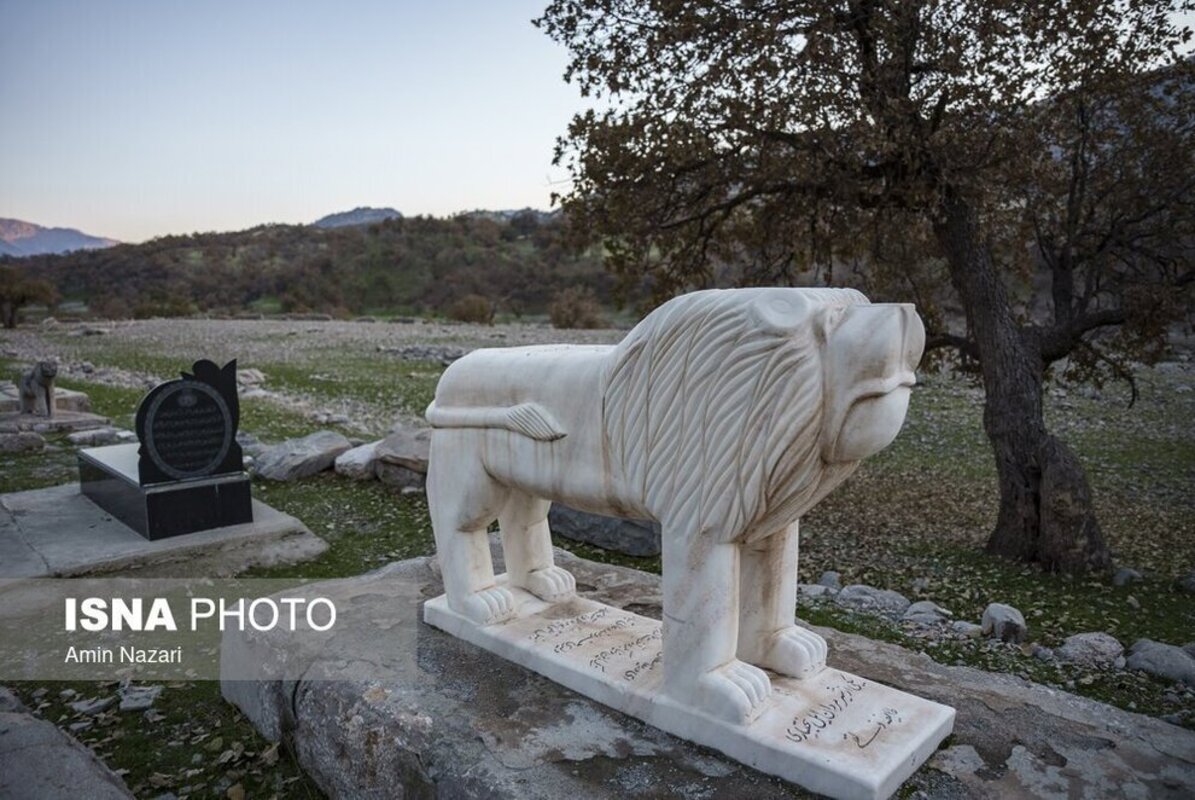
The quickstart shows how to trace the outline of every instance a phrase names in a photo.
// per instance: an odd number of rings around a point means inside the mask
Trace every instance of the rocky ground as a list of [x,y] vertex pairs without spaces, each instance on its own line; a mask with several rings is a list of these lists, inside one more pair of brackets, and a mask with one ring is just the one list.
[[[1195,426],[1195,365],[1184,351],[1151,368],[1136,371],[1141,397],[1131,409],[1123,385],[1094,389],[1052,384],[1047,397],[1049,426],[1076,449],[1089,471],[1104,532],[1115,552],[1119,573],[1081,579],[1050,575],[982,555],[981,548],[995,517],[994,468],[981,428],[982,394],[966,377],[924,375],[899,439],[815,509],[802,523],[801,616],[816,624],[899,644],[947,665],[965,665],[1011,674],[1195,729],[1195,581]],[[617,342],[622,331],[556,331],[546,327],[301,321],[150,320],[137,322],[31,326],[0,334],[0,379],[35,358],[58,357],[66,386],[89,392],[95,410],[125,429],[144,389],[204,356],[219,361],[235,357],[242,368],[242,421],[247,451],[260,459],[271,444],[327,430],[321,441],[337,450],[315,475],[274,453],[281,481],[258,476],[253,492],[269,503],[304,520],[333,546],[315,562],[266,574],[340,577],[434,550],[419,479],[405,455],[418,444],[409,440],[365,453],[397,425],[411,437],[445,362],[474,347],[564,341]],[[168,685],[155,703],[155,721],[111,707],[92,715],[76,710],[57,686],[34,698],[35,686],[16,687],[28,706],[64,727],[93,720],[77,734],[125,776],[137,796],[223,794],[234,789],[293,797],[305,783],[284,751],[272,750],[220,703],[210,684]],[[0,492],[71,481],[75,441],[47,434],[43,447],[0,455]],[[633,557],[559,539],[557,543],[590,558],[658,572],[658,557]],[[144,744],[166,735],[179,746],[154,762]],[[83,699],[117,697],[119,687],[71,686]],[[186,715],[198,703],[204,715]],[[221,747],[205,749],[217,734]]]

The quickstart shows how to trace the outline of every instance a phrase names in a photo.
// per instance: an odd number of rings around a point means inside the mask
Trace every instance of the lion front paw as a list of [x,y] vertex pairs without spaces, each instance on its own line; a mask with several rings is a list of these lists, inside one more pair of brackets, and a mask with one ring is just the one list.
[[762,710],[772,691],[770,681],[762,670],[744,662],[735,660],[726,665],[703,675],[698,683],[698,702],[706,712],[718,718],[737,724],[744,724],[753,720]]
[[576,585],[574,576],[566,570],[557,566],[553,566],[532,571],[527,576],[524,587],[528,591],[547,602],[556,602],[566,599],[575,593]]
[[827,648],[825,641],[821,636],[804,628],[794,625],[776,632],[769,637],[763,661],[761,665],[778,673],[800,679],[809,678],[821,672],[825,667]]
[[466,597],[459,612],[478,625],[487,625],[500,622],[515,615],[515,602],[512,594],[506,587],[492,587],[474,593]]

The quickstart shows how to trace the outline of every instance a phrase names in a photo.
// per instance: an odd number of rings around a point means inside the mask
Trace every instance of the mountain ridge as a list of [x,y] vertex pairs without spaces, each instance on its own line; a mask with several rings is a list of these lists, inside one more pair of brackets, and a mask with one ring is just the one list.
[[87,234],[77,229],[60,227],[48,227],[13,218],[0,218],[0,255],[20,257],[65,253],[78,250],[101,249],[121,243],[117,240]]

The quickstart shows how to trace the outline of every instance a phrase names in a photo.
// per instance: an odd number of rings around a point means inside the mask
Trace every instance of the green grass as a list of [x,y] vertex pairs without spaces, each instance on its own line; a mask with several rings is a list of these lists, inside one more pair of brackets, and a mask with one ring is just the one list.
[[[915,391],[905,429],[892,446],[870,461],[801,521],[800,580],[813,583],[824,569],[840,570],[844,581],[898,590],[913,600],[930,599],[953,611],[956,618],[977,622],[988,602],[1009,603],[1025,613],[1032,640],[1051,647],[1079,631],[1106,631],[1128,645],[1140,637],[1180,644],[1195,639],[1195,598],[1174,589],[1174,579],[1195,569],[1195,499],[1190,490],[1195,473],[1195,396],[1175,390],[1189,378],[1159,371],[1141,374],[1142,401],[1128,410],[1116,388],[1094,397],[1071,390],[1046,398],[1049,427],[1074,447],[1088,469],[1103,530],[1118,559],[1146,574],[1142,584],[1114,588],[1107,575],[1079,578],[1041,574],[1040,570],[983,555],[982,547],[995,520],[997,496],[993,460],[982,431],[982,399],[967,380],[937,376]],[[314,792],[285,752],[274,767],[260,763],[265,745],[232,707],[220,701],[215,683],[171,686],[158,705],[167,718],[149,726],[130,715],[81,734],[146,797],[204,782],[203,795],[228,777],[229,764],[215,765],[195,733],[182,736],[190,718],[214,736],[244,744],[230,769],[250,796],[306,797]],[[398,494],[378,482],[359,483],[327,473],[294,483],[253,482],[256,497],[303,520],[331,546],[321,557],[304,564],[251,570],[252,577],[334,578],[360,574],[390,561],[435,552],[424,497]],[[913,636],[889,621],[818,603],[800,608],[803,619],[923,651],[936,660],[1014,674],[1143,713],[1185,712],[1186,725],[1195,727],[1195,691],[1173,692],[1166,684],[1126,671],[1084,671],[1031,658],[1018,648],[974,640],[932,641]],[[328,347],[295,358],[240,365],[265,371],[269,390],[323,404],[354,403],[377,410],[382,418],[423,412],[443,367],[409,363],[375,353],[343,352]],[[0,456],[0,491],[50,486],[75,479],[74,453],[63,436],[52,436],[46,453]],[[69,340],[80,356],[95,363],[170,378],[188,364],[110,336]],[[243,400],[241,428],[271,442],[312,432],[318,426],[301,413],[266,400]],[[62,385],[89,392],[94,410],[129,428],[142,391],[66,381]],[[659,558],[633,558],[557,538],[555,543],[584,557],[659,573]],[[57,721],[64,712],[53,684],[42,715]],[[108,690],[86,683],[76,687],[86,695]],[[37,684],[24,684],[18,690],[28,701]],[[153,775],[168,776],[173,783],[153,786]],[[234,353],[207,352],[216,361]],[[11,374],[14,364],[0,362],[0,369]],[[457,343],[445,335],[433,343]],[[203,764],[188,762],[198,752]]]

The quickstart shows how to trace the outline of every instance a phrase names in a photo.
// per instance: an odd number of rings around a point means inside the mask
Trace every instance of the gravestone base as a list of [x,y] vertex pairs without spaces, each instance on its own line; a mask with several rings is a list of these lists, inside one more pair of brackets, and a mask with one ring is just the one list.
[[[951,731],[955,710],[830,667],[810,679],[798,680],[769,673],[773,692],[759,716],[745,725],[726,722],[662,694],[661,622],[581,597],[550,605],[520,588],[508,587],[516,599],[516,617],[496,625],[479,625],[451,610],[443,594],[424,605],[424,621],[596,700],[675,735],[718,750],[751,767],[784,778],[817,793],[837,798],[886,798],[917,770]],[[499,575],[498,585],[506,585],[506,575]]]
[[138,480],[138,443],[129,443],[79,450],[78,457],[82,494],[150,541],[210,529],[253,522],[250,479],[243,473],[153,484],[142,486]]
[[312,533],[300,520],[253,499],[253,522],[150,541],[82,495],[78,483],[0,495],[0,579],[134,574],[140,577],[221,577],[238,574],[251,567],[293,563],[315,558],[327,549],[327,543]]

